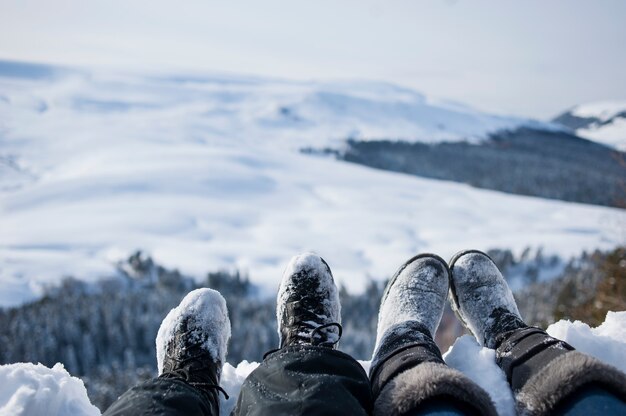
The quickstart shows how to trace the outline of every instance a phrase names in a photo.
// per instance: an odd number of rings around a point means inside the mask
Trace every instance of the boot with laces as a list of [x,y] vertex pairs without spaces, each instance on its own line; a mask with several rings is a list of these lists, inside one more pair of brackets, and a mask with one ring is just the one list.
[[229,319],[225,301],[219,292],[211,289],[204,288],[192,291],[185,297],[177,307],[171,310],[162,323],[159,329],[156,342],[159,378],[180,380],[196,388],[205,398],[213,410],[218,412],[219,408],[218,392],[222,392],[227,400],[228,396],[219,384],[222,368],[224,363],[231,331]]
[[322,258],[312,253],[305,253],[292,258],[283,275],[277,297],[277,313],[278,331],[281,349],[293,345],[309,345],[326,347],[335,349],[342,334],[341,319],[341,308],[337,289],[329,266]]

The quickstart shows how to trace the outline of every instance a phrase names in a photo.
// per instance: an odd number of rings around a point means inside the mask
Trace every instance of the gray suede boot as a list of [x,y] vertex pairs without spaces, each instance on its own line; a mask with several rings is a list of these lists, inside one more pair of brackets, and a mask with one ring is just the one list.
[[487,393],[463,374],[445,364],[433,338],[442,316],[448,288],[448,267],[443,259],[431,254],[421,254],[407,261],[394,275],[387,286],[382,299],[379,314],[376,343],[370,375],[374,400],[374,415],[409,415],[426,406],[435,403],[451,405],[469,414],[497,415],[494,407]]
[[450,300],[453,309],[462,322],[473,334],[482,345],[496,350],[496,362],[504,372],[515,396],[519,414],[549,415],[567,398],[584,388],[591,386],[605,389],[623,400],[626,396],[626,376],[618,370],[594,358],[575,351],[569,344],[550,336],[542,329],[528,326],[523,322],[507,283],[495,264],[486,254],[476,250],[459,252],[450,262]]

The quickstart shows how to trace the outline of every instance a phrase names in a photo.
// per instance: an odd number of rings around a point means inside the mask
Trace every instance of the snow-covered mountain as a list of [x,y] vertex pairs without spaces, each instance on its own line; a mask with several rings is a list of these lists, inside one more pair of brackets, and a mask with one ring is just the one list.
[[572,129],[580,136],[626,152],[626,100],[617,100],[615,101],[606,101],[590,103],[576,106],[560,115],[556,117],[553,121]]
[[625,211],[476,190],[465,185],[375,170],[329,158],[303,154],[300,148],[343,149],[347,139],[393,138],[411,142],[467,141],[477,143],[493,132],[524,126],[553,130],[555,126],[519,118],[486,114],[461,105],[433,100],[401,87],[373,82],[298,82],[227,75],[187,76],[142,75],[53,68],[0,61],[0,305],[14,305],[38,297],[43,286],[68,275],[87,280],[113,273],[114,264],[139,248],[148,252],[161,264],[200,276],[210,270],[240,268],[272,294],[288,257],[300,251],[315,250],[329,261],[338,281],[357,291],[368,278],[387,278],[401,262],[418,251],[433,251],[446,257],[463,248],[510,248],[519,252],[528,246],[543,246],[546,252],[567,256],[585,249],[613,247],[624,242]]

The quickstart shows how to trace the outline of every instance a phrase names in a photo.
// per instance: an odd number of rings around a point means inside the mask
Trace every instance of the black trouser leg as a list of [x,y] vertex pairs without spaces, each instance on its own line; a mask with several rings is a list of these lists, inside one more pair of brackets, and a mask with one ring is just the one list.
[[150,415],[177,416],[219,416],[219,400],[217,390],[213,392],[203,392],[181,380],[177,379],[154,378],[130,389],[121,396],[104,412],[102,416],[146,416]]
[[260,365],[248,377],[244,382],[233,415],[366,415],[370,413],[372,404],[370,386],[367,375],[359,363],[345,353],[321,346],[301,346],[297,345],[284,348],[268,355]]
[[533,415],[546,415],[551,414],[564,403],[576,397],[589,388],[599,388],[626,402],[626,375],[615,368],[585,354],[576,351],[568,344],[550,336],[540,328],[528,327],[504,333],[497,338],[496,362],[503,370],[516,396],[516,403],[520,412]]
[[374,400],[374,415],[396,416],[422,415],[426,411],[443,410],[465,415],[496,415],[495,409],[487,393],[476,384],[460,372],[446,365],[439,350],[427,329],[417,321],[406,321],[388,329],[382,339],[373,359],[370,375]]

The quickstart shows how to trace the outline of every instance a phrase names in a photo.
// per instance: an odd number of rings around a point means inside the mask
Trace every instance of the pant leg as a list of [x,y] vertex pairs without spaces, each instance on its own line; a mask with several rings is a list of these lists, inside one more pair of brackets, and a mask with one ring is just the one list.
[[121,396],[104,412],[102,416],[146,416],[150,415],[177,416],[219,416],[219,399],[216,392],[215,396],[203,394],[192,386],[181,380],[177,379],[154,378],[130,389]]
[[466,409],[464,409],[452,403],[447,402],[439,400],[430,403],[426,403],[422,404],[419,408],[412,411],[413,412],[406,415],[407,416],[465,416],[468,414]]
[[515,394],[516,404],[520,413],[532,415],[551,415],[565,403],[574,403],[580,398],[586,396],[581,393],[593,387],[601,388],[609,394],[609,399],[613,397],[626,402],[626,375],[617,369],[590,356],[577,351],[564,342],[549,336],[546,332],[538,328],[528,327],[502,334],[496,350],[496,362],[503,370]]
[[244,382],[233,415],[369,415],[372,404],[370,385],[367,375],[359,363],[345,353],[324,347],[314,346],[290,346],[269,354]]
[[615,395],[607,390],[597,386],[590,386],[579,391],[567,398],[561,403],[557,407],[553,413],[557,416],[601,416],[626,415],[626,402],[620,399]]
[[497,413],[489,396],[483,389],[459,371],[446,365],[439,350],[427,329],[418,321],[407,321],[390,328],[386,331],[374,356],[370,373],[374,401],[373,416],[415,416],[438,415],[478,415],[495,416]]

